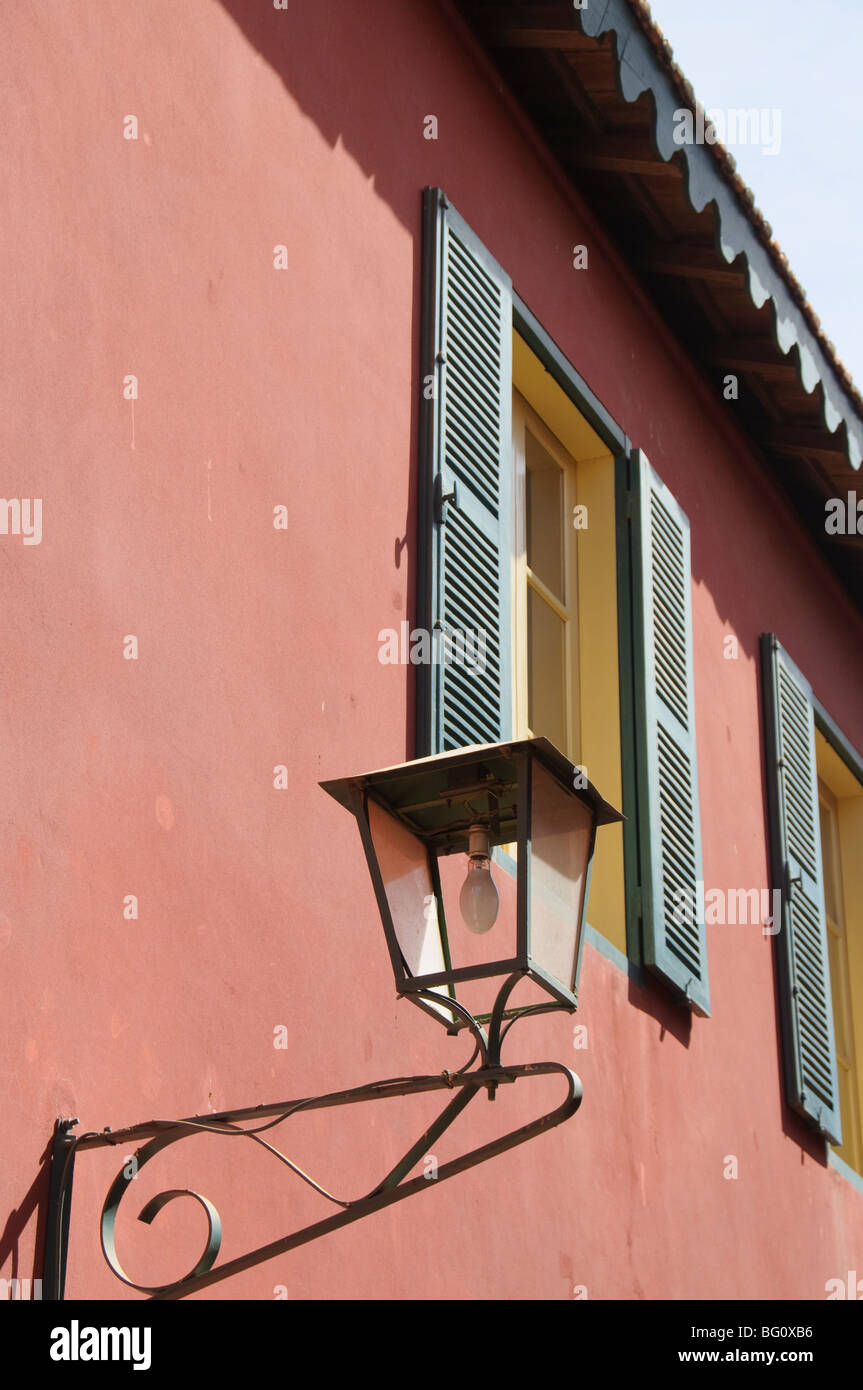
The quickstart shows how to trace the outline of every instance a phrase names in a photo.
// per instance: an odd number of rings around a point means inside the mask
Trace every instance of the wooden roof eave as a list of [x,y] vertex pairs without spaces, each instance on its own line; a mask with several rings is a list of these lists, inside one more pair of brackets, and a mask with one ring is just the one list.
[[[733,177],[733,159],[706,144],[675,144],[675,113],[695,99],[667,52],[657,52],[657,30],[650,38],[637,0],[613,0],[576,11],[568,0],[546,3],[503,4],[495,0],[456,0],[457,5],[554,154],[603,221],[595,196],[614,204],[622,226],[633,212],[653,211],[654,239],[627,258],[674,331],[690,312],[712,328],[685,346],[715,382],[717,369],[740,372],[751,386],[756,409],[740,420],[772,471],[793,497],[814,536],[857,600],[863,606],[863,536],[830,548],[824,533],[824,495],[863,484],[863,402],[817,325],[817,321],[742,183]],[[531,66],[540,58],[548,63],[549,84],[531,84]],[[611,111],[603,65],[613,65],[616,90]],[[707,215],[713,230],[705,238],[703,223],[693,244],[693,215]],[[651,200],[662,193],[662,207]]]

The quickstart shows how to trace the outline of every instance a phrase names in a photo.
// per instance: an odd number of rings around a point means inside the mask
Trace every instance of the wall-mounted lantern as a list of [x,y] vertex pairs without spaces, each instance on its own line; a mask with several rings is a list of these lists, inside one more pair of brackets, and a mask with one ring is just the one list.
[[[357,817],[398,990],[455,1034],[467,1029],[474,1039],[474,1053],[459,1071],[376,1082],[351,1090],[179,1120],[154,1120],[120,1130],[73,1135],[74,1119],[57,1119],[53,1144],[43,1287],[48,1298],[63,1299],[75,1157],[90,1149],[121,1146],[126,1158],[106,1197],[101,1216],[102,1248],[109,1266],[122,1282],[156,1298],[179,1299],[442,1182],[562,1122],[577,1111],[582,1095],[580,1080],[560,1062],[502,1065],[501,1049],[506,1033],[520,1017],[548,1009],[575,1009],[596,827],[622,819],[575,767],[544,738],[460,750],[320,785]],[[208,1215],[208,1240],[202,1255],[187,1275],[158,1288],[135,1283],[121,1266],[116,1247],[117,1209],[143,1165],[166,1147],[197,1132],[245,1137],[263,1146],[340,1211],[217,1267],[222,1223],[212,1202],[189,1189],[173,1189],[149,1199],[137,1218],[149,1224],[169,1201],[192,1197]],[[322,1109],[437,1090],[451,1093],[445,1109],[370,1193],[346,1200],[331,1195],[261,1135],[300,1110]],[[483,1089],[492,1100],[501,1085],[553,1072],[566,1078],[567,1094],[556,1110],[438,1167],[436,1184],[408,1175],[467,1105]],[[511,992],[524,981],[537,996],[510,1006]],[[133,1163],[128,1162],[128,1146],[143,1140]],[[489,988],[488,1009],[475,1001]]]
[[[522,978],[530,980],[559,1007],[575,1009],[596,827],[622,819],[578,769],[544,738],[534,738],[501,745],[476,746],[320,785],[356,816],[386,938],[397,990],[452,1029],[466,1026],[464,1014],[453,1006],[465,982],[498,979],[511,990]],[[516,872],[513,881],[505,869],[492,864],[491,848],[508,845]],[[446,859],[458,855],[457,896]],[[507,1010],[507,1017],[537,1011],[536,1003]],[[508,886],[513,910],[501,911],[500,894]],[[493,1018],[494,1010],[472,1014],[481,1023]]]

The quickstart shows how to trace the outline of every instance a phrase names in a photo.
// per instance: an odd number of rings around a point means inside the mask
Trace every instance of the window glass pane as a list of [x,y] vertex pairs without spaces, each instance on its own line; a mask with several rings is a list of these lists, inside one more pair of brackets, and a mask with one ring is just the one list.
[[565,602],[563,544],[563,473],[559,466],[529,428],[525,432],[526,481],[526,522],[527,564],[533,572],[560,601]]
[[831,985],[833,997],[834,1028],[837,1057],[848,1064],[851,1058],[852,1048],[846,998],[845,944],[833,931],[828,930],[828,947],[830,967]]
[[567,689],[565,674],[565,624],[536,591],[528,586],[528,723],[534,734],[548,738],[562,753],[568,753],[566,709]]
[[831,808],[822,800],[819,805],[822,852],[826,910],[829,918],[836,924],[839,919],[835,870],[836,866],[833,817]]

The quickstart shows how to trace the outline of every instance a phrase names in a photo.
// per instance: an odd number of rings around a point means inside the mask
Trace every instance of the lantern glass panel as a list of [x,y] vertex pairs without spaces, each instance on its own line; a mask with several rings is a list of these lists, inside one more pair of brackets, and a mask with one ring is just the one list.
[[[441,928],[426,846],[404,824],[369,797],[367,808],[369,827],[398,946],[408,975],[414,977],[443,971],[446,967]],[[454,1013],[424,996],[424,1008],[438,1016],[448,1028],[459,1022]],[[433,987],[432,992],[444,999],[449,996],[447,986]]]
[[491,865],[491,877],[497,891],[499,900],[498,916],[492,927],[484,934],[473,934],[466,925],[460,907],[460,894],[468,872],[469,861],[467,852],[441,856],[438,866],[451,963],[454,969],[477,967],[489,962],[512,960],[517,950],[516,913],[516,880],[494,861]]
[[542,970],[563,985],[567,991],[573,992],[594,816],[591,806],[571,795],[535,758],[532,771],[530,886],[530,957]]
[[398,820],[370,798],[368,804],[369,825],[397,941],[409,973],[413,976],[432,974],[446,969],[437,913],[436,901],[425,845]]

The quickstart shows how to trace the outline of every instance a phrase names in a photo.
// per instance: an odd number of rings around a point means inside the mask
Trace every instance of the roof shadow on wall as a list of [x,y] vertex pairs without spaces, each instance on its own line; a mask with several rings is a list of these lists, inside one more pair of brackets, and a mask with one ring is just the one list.
[[[444,143],[423,139],[423,121],[443,95],[467,123],[476,113],[460,99],[462,67],[473,62],[460,37],[458,16],[435,3],[406,5],[403,0],[377,0],[374,21],[356,0],[289,0],[288,10],[274,9],[270,0],[253,5],[247,0],[217,0],[242,36],[276,74],[291,98],[334,150],[340,144],[374,184],[374,191],[413,237],[415,249],[415,324],[419,312],[421,191],[427,185],[448,187],[470,176],[470,164]],[[749,659],[755,655],[759,629],[751,618],[753,555],[759,577],[765,573],[763,532],[735,512],[735,495],[724,498],[729,511],[723,533],[715,507],[692,508],[690,499],[681,498],[691,522],[693,579],[709,588],[720,615]],[[752,482],[749,510],[757,515],[773,503],[786,509],[788,523],[795,525],[793,513],[772,479],[765,477]],[[781,583],[768,583],[763,602],[781,599]],[[574,363],[591,382],[584,361]],[[416,439],[418,422],[414,417],[412,439]],[[273,141],[284,138],[274,127]],[[414,533],[408,518],[407,535]]]
[[[290,97],[317,128],[333,151],[339,144],[373,182],[373,195],[381,199],[414,239],[413,314],[414,370],[418,372],[421,265],[422,188],[440,178],[436,144],[423,138],[423,119],[434,96],[417,86],[417,70],[427,70],[429,53],[438,58],[441,69],[447,61],[440,44],[447,31],[435,6],[405,5],[403,0],[378,0],[373,23],[364,7],[353,0],[293,0],[287,10],[275,9],[269,1],[251,5],[248,0],[217,0],[243,36],[279,78]],[[407,614],[416,610],[416,488],[413,483],[402,535],[387,538],[386,551],[396,571],[407,561]],[[414,757],[415,683],[409,670],[404,757]],[[411,470],[415,479],[419,405],[416,390],[411,389]],[[283,140],[283,133],[274,128],[273,141]],[[453,30],[451,42],[455,49],[459,43]]]
[[[419,283],[420,190],[428,185],[449,187],[472,176],[470,159],[423,137],[423,120],[444,96],[450,107],[450,118],[476,119],[476,108],[464,104],[461,91],[462,70],[474,62],[460,35],[461,18],[439,2],[405,4],[403,0],[377,0],[372,20],[366,7],[351,0],[288,0],[288,9],[273,9],[272,0],[217,0],[249,45],[259,54],[333,150],[340,143],[374,184],[374,191],[415,239],[417,287]],[[705,505],[702,515],[682,498],[693,528],[693,578],[709,587],[720,614],[749,658],[756,652],[758,633],[751,620],[753,578],[768,580],[760,607],[782,608],[784,586],[781,580],[790,537],[804,547],[805,562],[819,563],[817,550],[773,476],[767,471],[753,479],[746,499],[754,516],[778,507],[788,529],[771,537],[779,567],[767,564],[764,529],[735,514],[735,492],[723,497],[728,514],[722,536],[718,508]],[[834,595],[850,620],[854,608],[838,584]],[[740,447],[733,430],[728,437],[729,450]],[[278,142],[282,133],[274,128],[272,138]],[[703,216],[712,218],[711,203]],[[674,478],[663,478],[674,490]],[[762,627],[776,620],[764,617]]]
[[[311,119],[333,149],[339,142],[375,182],[375,190],[410,232],[420,232],[420,193],[434,161],[434,143],[422,139],[425,92],[417,87],[417,75],[409,57],[413,49],[427,57],[430,45],[439,46],[443,29],[438,15],[428,11],[427,34],[423,34],[425,5],[405,5],[403,0],[378,0],[373,22],[366,8],[354,0],[291,0],[288,10],[275,10],[271,3],[249,4],[249,0],[218,0],[242,34],[273,70],[304,114]],[[416,111],[416,124],[406,125],[405,112]]]

